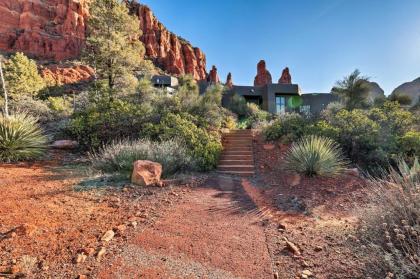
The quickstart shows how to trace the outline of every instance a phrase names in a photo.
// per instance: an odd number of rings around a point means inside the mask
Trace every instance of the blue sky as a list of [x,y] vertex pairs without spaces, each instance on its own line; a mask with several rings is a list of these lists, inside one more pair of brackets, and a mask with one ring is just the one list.
[[235,85],[251,85],[256,74],[256,64],[261,59],[265,59],[274,81],[278,80],[284,67],[289,66],[294,82],[299,84],[305,93],[316,92],[329,92],[335,81],[350,73],[357,68],[364,74],[380,84],[387,95],[400,84],[420,77],[420,0],[258,0],[139,0],[150,6],[161,22],[170,30],[190,41],[194,45],[199,47],[207,54],[207,67],[217,65],[221,79],[225,80],[227,73],[232,72]]

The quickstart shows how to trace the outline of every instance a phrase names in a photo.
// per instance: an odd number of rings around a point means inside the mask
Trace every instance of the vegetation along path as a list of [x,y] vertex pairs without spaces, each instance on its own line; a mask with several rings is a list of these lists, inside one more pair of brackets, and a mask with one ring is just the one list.
[[264,230],[251,198],[247,195],[242,185],[242,180],[236,180],[231,177],[215,176],[210,178],[202,185],[189,193],[184,197],[182,202],[176,205],[163,217],[150,227],[146,229],[133,238],[117,257],[99,272],[99,278],[273,278],[270,256],[266,243]]

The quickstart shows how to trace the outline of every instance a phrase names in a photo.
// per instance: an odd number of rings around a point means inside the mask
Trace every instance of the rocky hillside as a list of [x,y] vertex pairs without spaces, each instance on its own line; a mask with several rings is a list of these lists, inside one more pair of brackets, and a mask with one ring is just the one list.
[[410,82],[408,82],[401,85],[395,89],[392,93],[393,96],[406,96],[410,97],[411,101],[411,106],[413,106],[417,104],[420,100],[420,78],[418,78]]
[[[8,52],[21,51],[40,59],[56,61],[78,58],[83,47],[86,29],[86,23],[89,15],[88,0],[0,0],[0,50]],[[143,33],[141,39],[146,47],[147,56],[154,61],[156,65],[169,73],[177,75],[187,73],[192,74],[197,80],[206,79],[206,58],[202,51],[169,31],[165,27],[153,14],[149,8],[134,1],[126,1],[132,13],[138,15]]]

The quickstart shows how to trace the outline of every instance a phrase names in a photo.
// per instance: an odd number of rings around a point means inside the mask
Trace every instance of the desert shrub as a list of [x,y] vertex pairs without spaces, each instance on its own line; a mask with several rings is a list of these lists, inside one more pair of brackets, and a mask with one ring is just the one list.
[[333,176],[337,175],[343,171],[346,165],[345,160],[344,160],[339,146],[331,139],[317,136],[311,136],[303,138],[297,142],[293,143],[286,155],[285,160],[287,169],[310,176],[318,175],[325,176]]
[[406,155],[409,157],[420,156],[420,132],[418,131],[408,131],[408,132],[403,135],[403,136],[399,138],[399,145],[404,153]]
[[331,121],[336,114],[341,110],[345,109],[345,107],[342,103],[338,102],[333,102],[329,104],[328,104],[326,108],[321,112],[321,116],[324,120],[329,121]]
[[302,137],[305,133],[306,127],[308,123],[301,115],[294,113],[286,113],[266,127],[264,128],[263,133],[267,140],[276,140],[281,139],[286,142],[291,142],[296,140]]
[[134,139],[138,138],[149,119],[151,112],[149,107],[123,100],[114,100],[109,103],[107,101],[103,102],[101,100],[98,102],[93,102],[85,109],[75,113],[69,124],[67,133],[79,142],[85,149],[96,149],[103,145],[116,140],[120,140],[129,138]]
[[174,138],[178,138],[184,141],[192,157],[196,160],[198,165],[201,170],[208,170],[213,168],[217,165],[218,159],[222,149],[222,147],[219,134],[210,132],[202,128],[197,127],[194,123],[194,117],[187,114],[182,115],[169,113],[169,114],[163,117],[155,132],[158,137],[163,140],[168,140]]
[[24,112],[29,115],[36,117],[40,123],[45,123],[54,120],[55,116],[54,112],[49,107],[47,102],[41,100],[35,99],[29,96],[23,96],[16,100],[10,100],[10,107],[11,111],[18,112]]
[[320,121],[314,123],[307,126],[305,130],[305,134],[308,135],[316,135],[326,137],[333,139],[339,138],[338,137],[340,131],[339,128],[332,126],[331,124],[324,120],[320,120]]
[[230,100],[229,104],[228,109],[240,117],[245,117],[247,113],[247,103],[244,97],[241,96],[237,94],[233,94],[233,95]]
[[0,161],[5,162],[12,162],[26,160],[36,159],[44,154],[46,147],[47,139],[37,122],[36,118],[24,113],[18,113],[20,114],[15,114],[8,117],[0,115]]
[[160,163],[163,168],[163,176],[166,177],[182,171],[190,170],[194,170],[195,166],[195,162],[189,154],[187,148],[181,141],[174,139],[166,141],[158,142],[153,142],[149,140],[123,141],[112,143],[103,147],[97,152],[89,154],[93,169],[108,174],[118,174],[129,177],[133,169],[133,163],[137,160],[148,160]]
[[[385,273],[390,272],[397,278],[417,278],[420,273],[420,222],[419,218],[420,214],[420,165],[416,159],[412,167],[409,167],[403,160],[399,162],[397,169],[391,168],[389,175],[379,178],[371,179],[369,190],[371,206],[364,210],[361,215],[361,224],[359,232],[362,243],[373,249],[374,253],[382,256],[382,261],[377,263],[376,262],[377,270],[383,274],[371,274],[377,278],[384,277]],[[367,271],[371,273],[377,271],[371,268]]]
[[48,98],[49,106],[54,112],[65,115],[70,115],[73,111],[73,104],[71,99],[63,96],[64,97],[50,97]]

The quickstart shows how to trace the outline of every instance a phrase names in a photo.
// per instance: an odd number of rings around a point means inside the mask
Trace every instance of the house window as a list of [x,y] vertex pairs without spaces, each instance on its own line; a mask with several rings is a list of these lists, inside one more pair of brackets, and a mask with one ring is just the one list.
[[310,115],[311,111],[311,106],[309,105],[304,105],[300,106],[300,113],[306,115]]
[[281,96],[276,96],[276,113],[278,114],[282,114],[286,112],[286,98]]

